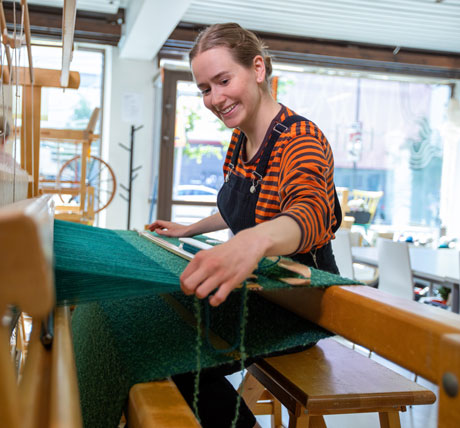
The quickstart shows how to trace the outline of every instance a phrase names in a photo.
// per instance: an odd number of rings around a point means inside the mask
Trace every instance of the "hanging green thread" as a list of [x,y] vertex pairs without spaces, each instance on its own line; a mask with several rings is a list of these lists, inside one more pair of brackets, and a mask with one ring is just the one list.
[[[206,341],[209,346],[215,351],[219,353],[226,354],[230,353],[236,349],[241,342],[241,326],[244,321],[244,315],[245,307],[247,304],[247,293],[243,292],[241,295],[240,306],[240,328],[237,333],[237,336],[233,345],[225,349],[219,349],[212,345],[210,337],[210,316],[209,299],[206,299],[205,304],[205,331]],[[246,290],[246,282],[244,282],[244,287]]]
[[197,336],[196,337],[196,374],[194,382],[193,405],[193,409],[196,417],[201,426],[201,424],[198,410],[199,390],[199,384],[201,369],[201,348],[202,344],[201,329],[201,304],[199,299],[195,295],[194,300],[194,306],[196,317]]
[[[242,289],[243,297],[242,299],[243,303],[243,311],[242,318],[240,326],[240,346],[239,350],[240,354],[240,368],[242,377],[241,390],[244,386],[244,373],[246,358],[247,358],[246,353],[244,342],[245,333],[248,315],[248,304],[247,306],[248,291],[245,280],[243,284],[243,291]],[[241,400],[241,394],[237,394],[237,398],[235,411],[235,415],[230,428],[236,428],[236,424],[238,420],[240,408]]]

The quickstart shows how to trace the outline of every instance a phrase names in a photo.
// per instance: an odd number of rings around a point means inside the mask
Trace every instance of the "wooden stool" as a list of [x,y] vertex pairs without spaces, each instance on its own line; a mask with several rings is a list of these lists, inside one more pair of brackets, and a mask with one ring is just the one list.
[[[276,406],[272,403],[277,400],[286,407],[289,413],[289,428],[315,428],[326,427],[323,415],[354,413],[379,412],[380,428],[400,428],[399,411],[406,411],[406,405],[431,404],[437,399],[432,392],[368,358],[338,343],[332,339],[321,340],[316,346],[302,352],[264,359],[250,366],[243,387],[242,395],[250,409],[256,414],[275,414],[272,410]],[[273,415],[272,427],[281,427],[281,419]],[[265,394],[265,389],[273,396],[274,400]],[[261,401],[269,399],[269,406]]]
[[153,382],[136,384],[130,389],[127,419],[129,428],[199,428],[200,426],[192,411],[171,379],[166,380]]

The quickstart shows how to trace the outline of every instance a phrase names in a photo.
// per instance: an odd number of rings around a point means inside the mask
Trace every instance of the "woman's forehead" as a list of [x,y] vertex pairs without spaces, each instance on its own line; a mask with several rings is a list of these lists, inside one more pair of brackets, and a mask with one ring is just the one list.
[[225,47],[217,47],[201,52],[195,56],[191,63],[192,72],[198,84],[198,79],[211,79],[220,74],[228,71],[229,72],[240,66],[234,59],[229,49]]

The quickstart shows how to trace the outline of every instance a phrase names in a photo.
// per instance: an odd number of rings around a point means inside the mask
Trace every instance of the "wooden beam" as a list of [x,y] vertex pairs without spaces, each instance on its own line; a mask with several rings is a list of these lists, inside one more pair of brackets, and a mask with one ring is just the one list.
[[30,25],[29,12],[28,7],[27,0],[21,0],[22,12],[24,15],[23,19],[24,23],[24,31],[26,42],[28,56],[29,66],[29,71],[30,81],[34,84],[34,75],[32,55],[31,48],[31,38]]
[[[326,67],[353,69],[380,72],[428,76],[435,77],[456,79],[460,78],[460,53],[454,53],[416,49],[402,48],[396,53],[394,47],[336,40],[318,39],[271,33],[257,32],[259,36],[266,44],[275,61]],[[161,50],[159,57],[168,56],[183,56],[188,54],[198,33],[205,26],[181,22],[171,34]]]
[[44,347],[40,340],[41,334],[41,322],[40,318],[34,318],[30,340],[22,378],[19,385],[19,391],[22,421],[21,428],[43,428],[48,427],[49,411],[50,377],[50,372],[51,352]]
[[167,379],[161,381],[137,384],[132,387],[129,394],[128,413],[128,423],[130,428],[153,428],[157,427],[168,428],[197,428],[201,427],[190,408],[171,379]]
[[78,385],[72,340],[70,328],[70,311],[68,307],[57,307],[55,311],[54,324],[54,334],[52,352],[51,375],[51,395],[50,418],[49,427],[58,427],[79,428],[83,426],[80,407],[80,403]]
[[54,140],[70,142],[79,143],[88,139],[92,141],[99,139],[101,135],[89,133],[85,130],[56,129],[48,128],[41,128],[40,133],[40,139],[45,140]]
[[[19,393],[15,376],[15,370],[9,347],[10,339],[10,333],[6,327],[2,325],[0,325],[0,404],[0,425],[6,427],[17,427],[22,426],[21,422],[19,402]],[[5,307],[0,305],[0,313],[3,314]]]
[[3,251],[0,260],[0,282],[1,286],[0,301],[0,309],[9,304],[18,304],[22,310],[32,316],[37,316],[43,318],[51,312],[54,304],[54,285],[52,259],[52,238],[54,206],[51,200],[52,196],[48,195],[40,198],[22,201],[0,208],[0,243],[9,251]]
[[40,148],[40,124],[41,102],[41,87],[28,85],[23,88],[22,107],[23,126],[21,128],[21,167],[26,170],[33,179],[31,184],[31,188],[29,193],[29,197],[33,197],[38,196]]
[[[33,85],[37,87],[47,87],[62,88],[60,81],[60,70],[56,70],[36,68],[34,70],[34,81]],[[18,84],[25,86],[31,85],[30,75],[25,73],[24,67],[19,67],[19,71],[13,66],[12,79],[13,81],[17,73],[19,76]],[[80,77],[79,72],[71,71],[69,77],[69,83],[67,88],[74,89],[78,89],[80,84]],[[9,81],[5,79],[4,83],[8,85]],[[3,66],[5,71],[7,70],[7,66]]]
[[457,334],[445,335],[441,344],[441,354],[443,357],[440,363],[441,364],[440,371],[442,374],[442,386],[439,391],[440,397],[440,403],[438,423],[438,427],[449,427],[456,428],[460,423],[460,390],[459,386],[460,376],[460,335]]
[[[1,37],[3,41],[3,35],[8,31],[5,17],[3,5],[3,1],[1,0],[0,1],[0,23]],[[9,70],[12,66],[11,54],[9,45],[6,43],[4,43],[6,56],[7,58],[8,67],[6,71],[8,73]]]
[[76,13],[76,0],[64,0],[63,16],[62,23],[62,69],[60,82],[62,87],[67,87],[69,82],[70,65],[73,55],[73,43],[75,27]]
[[439,382],[439,369],[442,359],[440,343],[444,335],[453,333],[460,334],[460,317],[454,313],[401,298],[397,298],[368,286],[335,286],[325,289],[298,289],[275,291],[262,291],[262,296],[327,329],[369,349],[414,372],[435,383]]
[[[124,9],[120,8],[115,14],[104,13],[100,13],[89,11],[77,10],[74,37],[74,41],[112,45],[117,46],[121,37],[122,31],[122,26],[125,20],[125,16]],[[30,27],[32,36],[46,36],[51,39],[62,40],[62,7],[49,7],[38,4],[29,4]],[[13,30],[13,2],[4,3],[5,16],[9,30]],[[16,9],[18,14],[19,9],[17,5]],[[19,24],[16,29],[19,30]]]

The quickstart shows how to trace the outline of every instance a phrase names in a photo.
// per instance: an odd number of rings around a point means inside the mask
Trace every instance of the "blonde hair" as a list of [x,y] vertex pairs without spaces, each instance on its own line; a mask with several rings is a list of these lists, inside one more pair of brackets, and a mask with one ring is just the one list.
[[201,32],[196,39],[194,45],[189,54],[189,59],[190,63],[198,54],[216,47],[225,47],[229,49],[234,60],[241,65],[247,68],[252,66],[254,58],[259,55],[263,58],[265,66],[265,82],[268,90],[272,69],[272,65],[271,58],[268,54],[266,45],[252,32],[243,28],[238,23],[225,23],[223,24],[215,24],[207,28]]

